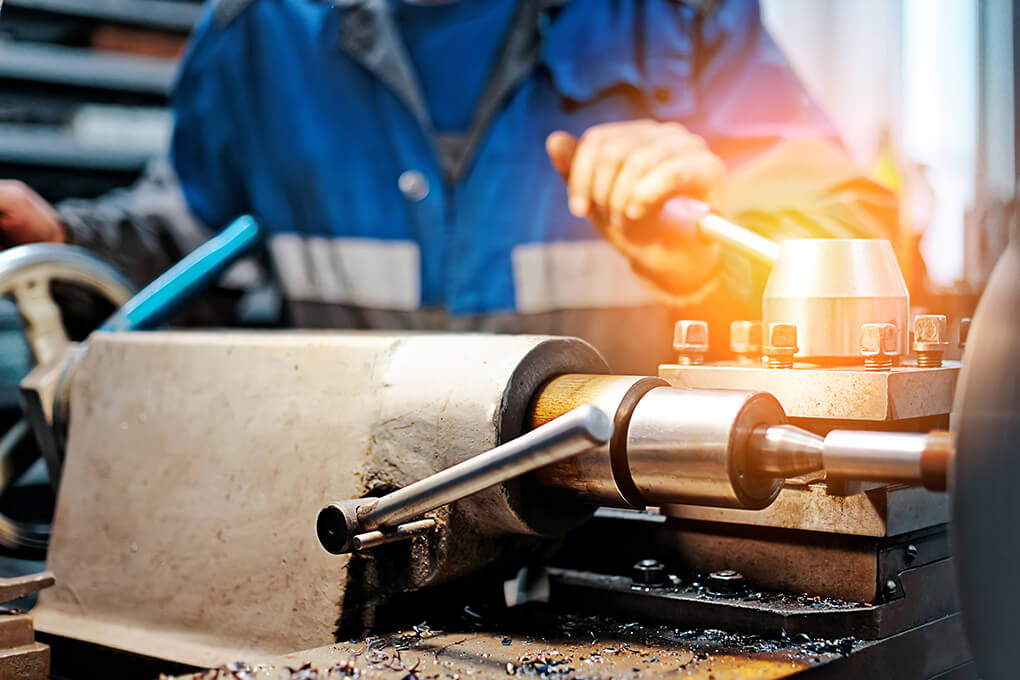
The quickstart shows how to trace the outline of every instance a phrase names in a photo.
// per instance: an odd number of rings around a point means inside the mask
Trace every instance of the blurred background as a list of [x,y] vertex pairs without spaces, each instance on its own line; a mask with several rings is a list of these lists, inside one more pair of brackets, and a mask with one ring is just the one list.
[[[1020,21],[1010,0],[761,0],[767,24],[811,92],[835,121],[856,161],[901,194],[905,238],[918,238],[934,287],[961,294],[979,291],[1006,239],[1006,226],[1013,210],[1016,158],[1013,42]],[[5,0],[0,25],[0,176],[23,179],[50,200],[92,196],[133,181],[147,158],[165,151],[171,125],[165,106],[176,63],[202,4],[197,0]]]

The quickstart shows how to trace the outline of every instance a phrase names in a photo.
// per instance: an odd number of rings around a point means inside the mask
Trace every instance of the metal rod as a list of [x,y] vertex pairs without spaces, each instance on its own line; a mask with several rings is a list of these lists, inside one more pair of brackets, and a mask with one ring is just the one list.
[[862,481],[917,483],[922,482],[922,458],[928,442],[928,435],[911,433],[855,431],[836,431],[829,432],[824,441],[823,460],[827,476]]
[[612,435],[613,425],[605,413],[591,405],[582,405],[522,436],[395,491],[358,508],[357,521],[363,531],[401,524],[438,507],[448,504],[506,480],[573,456],[607,442]]
[[354,551],[365,551],[386,544],[410,538],[415,535],[431,530],[436,527],[437,523],[435,519],[423,519],[399,525],[389,533],[375,530],[356,535],[352,540],[352,547]]
[[775,242],[761,236],[745,228],[728,221],[714,214],[709,213],[701,217],[698,221],[699,230],[702,235],[739,251],[763,263],[771,266],[779,259],[780,246]]

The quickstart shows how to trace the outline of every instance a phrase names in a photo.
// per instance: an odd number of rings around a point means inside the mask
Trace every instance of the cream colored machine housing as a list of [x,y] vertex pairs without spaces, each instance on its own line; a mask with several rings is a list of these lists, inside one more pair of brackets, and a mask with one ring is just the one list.
[[514,481],[461,500],[453,516],[444,508],[437,515],[446,528],[433,540],[418,539],[389,548],[390,559],[351,560],[324,552],[317,540],[313,521],[322,504],[335,498],[363,496],[379,485],[404,485],[521,434],[531,393],[552,376],[569,372],[605,373],[605,362],[593,348],[579,340],[533,336],[449,336],[336,333],[155,332],[96,334],[72,385],[69,443],[48,558],[59,584],[44,595],[35,615],[39,630],[178,661],[213,666],[240,658],[247,660],[329,644],[342,616],[371,618],[374,598],[456,577],[463,572],[549,548],[542,535],[560,535],[591,511],[539,502],[551,494],[536,495],[523,505]]

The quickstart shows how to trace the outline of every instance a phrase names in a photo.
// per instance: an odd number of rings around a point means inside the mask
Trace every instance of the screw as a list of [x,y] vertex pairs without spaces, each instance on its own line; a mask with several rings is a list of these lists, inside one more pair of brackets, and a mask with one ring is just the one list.
[[632,567],[632,582],[634,585],[647,586],[654,586],[663,584],[666,580],[666,572],[664,564],[654,559],[646,559],[639,562]]
[[887,599],[891,599],[898,594],[898,586],[895,580],[890,579],[885,582],[883,589],[884,594]]
[[860,352],[864,359],[866,371],[879,371],[891,369],[899,352],[899,341],[897,327],[890,323],[866,323],[861,326],[859,341],[860,345]]
[[687,320],[679,320],[675,326],[673,347],[678,353],[678,363],[682,365],[701,365],[704,361],[704,355],[708,350],[709,346],[708,331],[708,325],[705,321]]
[[913,348],[917,355],[917,361],[918,367],[941,367],[943,354],[948,347],[947,318],[943,315],[926,314],[915,317],[914,322],[914,335]]
[[730,349],[742,362],[759,364],[762,353],[762,322],[737,320],[731,323],[730,330]]
[[798,352],[797,342],[797,332],[796,325],[788,323],[770,323],[768,329],[768,343],[764,350],[768,360],[768,368],[793,368],[793,356]]
[[960,323],[959,336],[959,341],[958,345],[959,349],[964,349],[966,345],[971,323],[971,318],[963,318]]
[[741,591],[745,585],[745,581],[743,575],[733,570],[727,569],[709,573],[707,584],[708,591],[718,594],[732,594]]
[[907,563],[913,562],[916,558],[918,554],[918,548],[913,544],[908,544],[905,550],[905,559]]

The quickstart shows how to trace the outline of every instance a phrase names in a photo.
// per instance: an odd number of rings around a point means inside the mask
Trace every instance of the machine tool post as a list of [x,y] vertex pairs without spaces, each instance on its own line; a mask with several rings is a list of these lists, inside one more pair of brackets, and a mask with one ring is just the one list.
[[758,426],[752,433],[749,445],[751,450],[751,466],[759,472],[780,477],[793,477],[822,469],[823,465],[823,438],[815,434],[791,425]]
[[331,503],[320,510],[317,526],[320,543],[333,554],[341,554],[359,546],[369,547],[386,542],[372,530],[397,529],[392,533],[409,536],[406,523],[427,512],[533,470],[572,457],[608,441],[614,432],[612,422],[604,412],[592,405],[582,405],[521,436],[484,453],[477,455],[379,498],[366,498]]

